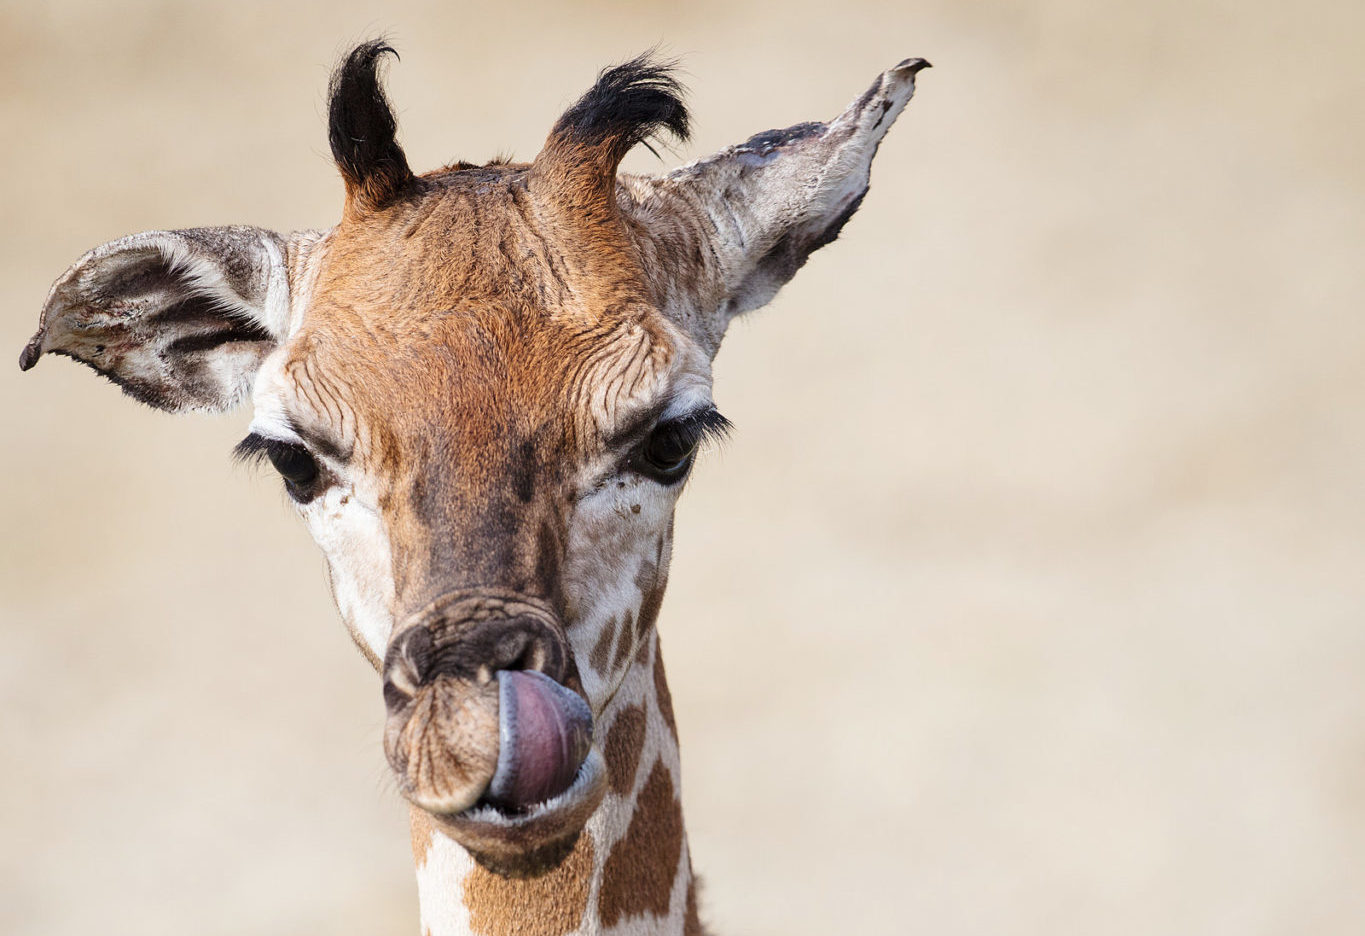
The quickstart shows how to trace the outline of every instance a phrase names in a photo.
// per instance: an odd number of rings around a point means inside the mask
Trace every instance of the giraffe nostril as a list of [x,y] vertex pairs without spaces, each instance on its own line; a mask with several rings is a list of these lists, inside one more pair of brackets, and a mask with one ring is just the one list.
[[383,694],[387,705],[391,710],[399,708],[413,698],[421,685],[428,680],[434,657],[434,641],[429,629],[420,626],[409,629],[392,642],[386,657],[384,672]]
[[485,684],[502,670],[532,670],[544,673],[552,679],[563,682],[567,674],[567,652],[563,639],[550,625],[536,617],[522,616],[511,618],[480,621],[468,626],[440,627],[438,631],[443,632],[428,655],[430,661],[422,672],[421,681],[425,682],[444,674]]
[[525,615],[465,623],[445,621],[417,624],[400,631],[392,640],[385,658],[383,692],[388,710],[396,713],[412,702],[421,688],[445,675],[481,686],[489,684],[503,671],[532,671],[542,673],[560,684],[570,679],[567,649],[562,638],[550,624],[534,616]]

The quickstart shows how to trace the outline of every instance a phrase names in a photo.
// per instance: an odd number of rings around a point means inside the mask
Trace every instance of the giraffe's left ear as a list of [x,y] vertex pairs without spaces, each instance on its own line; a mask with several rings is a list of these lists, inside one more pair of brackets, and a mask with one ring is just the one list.
[[273,232],[248,226],[144,232],[102,245],[83,256],[54,283],[42,312],[39,329],[20,355],[20,369],[29,370],[45,353],[69,356],[92,368],[144,403],[170,411],[227,409],[245,396],[263,359],[277,346],[288,326],[289,296],[285,239]]
[[[859,206],[869,186],[870,167],[881,140],[914,93],[915,75],[930,63],[914,57],[884,72],[859,98],[830,123],[812,122],[760,133],[709,158],[654,179],[624,178],[621,195],[635,238],[651,270],[662,271],[668,282],[655,282],[655,291],[667,309],[714,352],[731,318],[766,304],[818,248],[834,240]],[[690,308],[678,308],[682,296],[691,297]]]

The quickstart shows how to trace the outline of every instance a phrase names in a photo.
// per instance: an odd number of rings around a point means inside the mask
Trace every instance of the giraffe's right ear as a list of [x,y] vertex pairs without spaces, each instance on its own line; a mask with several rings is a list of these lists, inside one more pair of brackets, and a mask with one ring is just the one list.
[[20,355],[20,369],[29,370],[44,353],[67,355],[91,367],[143,403],[171,411],[228,409],[248,393],[259,365],[285,335],[289,314],[289,291],[284,239],[276,233],[247,226],[146,232],[116,240],[88,252],[54,283],[42,312],[39,330]]

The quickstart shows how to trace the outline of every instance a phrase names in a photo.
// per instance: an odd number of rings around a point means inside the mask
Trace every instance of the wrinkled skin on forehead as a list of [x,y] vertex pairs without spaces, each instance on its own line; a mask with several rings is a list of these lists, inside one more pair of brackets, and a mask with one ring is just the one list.
[[558,573],[573,504],[612,466],[606,440],[662,400],[680,363],[704,367],[705,358],[650,305],[629,251],[622,249],[616,282],[584,281],[560,254],[551,222],[537,215],[522,167],[435,174],[426,180],[421,195],[344,222],[318,245],[313,301],[279,359],[279,406],[307,435],[320,437],[347,454],[350,471],[366,475],[392,543],[397,618],[451,589],[498,585],[558,604],[562,596]]

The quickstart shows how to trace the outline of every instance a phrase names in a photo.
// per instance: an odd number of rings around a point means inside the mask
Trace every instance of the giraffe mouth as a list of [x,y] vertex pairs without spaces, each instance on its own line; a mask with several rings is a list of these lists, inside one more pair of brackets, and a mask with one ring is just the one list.
[[404,685],[404,674],[396,669],[386,689],[391,708],[385,735],[385,751],[409,801],[435,815],[455,815],[481,806],[509,816],[523,815],[571,790],[579,781],[592,748],[593,718],[589,706],[579,693],[537,670],[506,669],[469,679],[442,672],[416,686]]
[[488,868],[518,875],[551,865],[568,852],[606,792],[606,761],[593,744],[594,719],[585,698],[558,616],[534,602],[484,590],[474,593],[451,593],[419,612],[391,638],[384,665],[384,698],[389,711],[384,740],[385,752],[406,799],[429,814],[438,826]]
[[587,703],[577,693],[538,671],[507,670],[497,673],[499,704],[499,748],[497,765],[487,789],[474,804],[458,812],[433,814],[437,823],[487,869],[505,876],[535,875],[558,864],[573,847],[592,813],[598,808],[605,793],[607,773],[604,756],[592,744],[593,719]]
[[597,809],[606,793],[607,771],[604,757],[596,747],[591,747],[568,788],[546,800],[526,806],[510,808],[493,804],[485,798],[459,813],[434,815],[437,826],[466,849],[477,862],[495,873],[515,877],[532,876],[555,866],[572,850],[589,818]]

